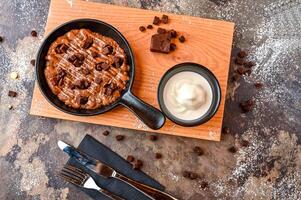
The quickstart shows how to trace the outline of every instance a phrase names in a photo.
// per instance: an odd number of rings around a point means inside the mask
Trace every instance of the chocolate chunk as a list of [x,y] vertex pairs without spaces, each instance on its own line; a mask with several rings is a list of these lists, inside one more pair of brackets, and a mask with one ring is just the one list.
[[238,57],[238,58],[235,59],[235,63],[238,65],[243,65],[244,63],[244,59]]
[[75,55],[78,60],[83,61],[84,61],[85,58],[83,54],[79,53],[76,53]]
[[34,30],[31,31],[31,36],[33,37],[37,37],[37,32]]
[[193,152],[197,154],[199,156],[203,155],[204,153],[203,149],[200,147],[196,146],[193,148]]
[[143,167],[143,162],[141,160],[137,159],[133,165],[133,169],[137,170],[141,169],[142,165]]
[[153,29],[153,26],[151,25],[147,25],[147,29]]
[[125,136],[123,135],[116,135],[116,137],[115,137],[117,141],[121,141],[124,140]]
[[85,105],[88,101],[88,97],[81,97],[80,102],[81,105]]
[[258,89],[262,88],[264,85],[263,83],[257,82],[253,84],[255,85],[254,86]]
[[96,64],[95,69],[98,71],[106,70],[110,68],[110,65],[104,62],[99,62],[101,63]]
[[170,34],[166,33],[164,34],[156,34],[152,36],[151,40],[150,51],[155,52],[164,53],[168,53],[170,52],[170,48],[171,40]]
[[223,127],[222,129],[222,133],[227,134],[231,133],[230,132],[230,128],[228,127]]
[[77,60],[76,59],[73,63],[74,66],[76,67],[80,67],[83,63],[83,61]]
[[246,147],[250,146],[249,145],[249,141],[245,140],[241,140],[240,142],[241,146]]
[[74,84],[70,84],[69,87],[71,90],[74,90],[76,86]]
[[66,59],[70,62],[73,63],[77,58],[74,54],[70,56]]
[[103,48],[102,53],[105,55],[112,54],[113,50],[113,47],[109,45],[107,45]]
[[123,63],[123,59],[119,57],[114,57],[113,61],[115,62],[112,64],[112,65],[117,68],[121,67]]
[[16,97],[17,96],[17,92],[13,91],[9,90],[11,91],[8,91],[8,96],[11,97]]
[[155,135],[150,135],[149,138],[151,141],[155,141],[159,138]]
[[158,35],[159,34],[163,34],[167,32],[166,29],[162,28],[159,27],[157,30]]
[[248,62],[244,62],[244,66],[248,68],[251,68],[256,65],[256,63],[252,61],[246,61]]
[[59,79],[63,78],[66,74],[65,70],[61,68],[59,68],[57,69],[57,73],[58,79]]
[[83,47],[85,49],[87,49],[91,47],[93,43],[93,38],[89,37],[84,41],[82,48]]
[[176,31],[172,29],[172,30],[169,31],[170,34],[172,38],[176,38],[177,36],[177,32]]
[[228,151],[232,153],[236,153],[237,151],[237,149],[233,146],[231,147],[230,148],[229,146]]
[[135,160],[135,159],[132,155],[128,155],[126,160],[129,162],[134,162]]
[[202,181],[200,185],[202,189],[204,189],[208,187],[208,183],[206,181]]
[[172,43],[170,45],[170,51],[172,51],[176,50],[176,44]]
[[179,41],[182,43],[186,41],[184,40],[186,40],[184,36],[183,35],[179,37]]
[[0,43],[3,42],[3,37],[0,36]]
[[74,84],[76,87],[76,88],[81,89],[87,89],[90,85],[90,84],[87,80],[83,79],[85,80],[76,80]]
[[156,153],[155,156],[156,159],[161,159],[162,158],[162,154],[160,153]]
[[94,81],[96,84],[100,84],[102,82],[102,78],[98,77],[95,77]]
[[247,52],[242,50],[243,51],[241,51],[236,55],[240,58],[245,58],[247,56]]
[[104,94],[108,96],[109,96],[113,93],[113,89],[109,87],[106,87],[104,90]]
[[183,174],[184,177],[192,180],[197,179],[199,177],[197,173],[192,172],[188,171],[184,171]]
[[33,59],[30,61],[31,65],[35,66],[35,64],[36,60],[34,59]]
[[161,21],[159,17],[155,16],[153,20],[153,24],[155,25],[159,25]]
[[146,28],[144,26],[140,26],[139,29],[141,32],[145,32],[146,30]]
[[167,24],[169,19],[168,20],[168,16],[166,15],[162,15],[161,21],[165,24]]
[[241,77],[242,76],[238,74],[234,74],[232,78],[232,81],[238,81]]
[[243,112],[249,112],[253,109],[254,105],[254,101],[251,99],[249,99],[249,100],[241,102],[240,103],[239,105]]
[[59,54],[66,53],[66,52],[68,49],[69,48],[66,44],[62,43],[60,44],[58,44],[55,49],[55,52]]
[[245,71],[243,67],[238,67],[238,69],[236,70],[238,74],[242,75],[242,73],[243,75]]
[[92,57],[94,58],[98,57],[98,53],[94,51],[92,51],[91,54]]
[[107,136],[111,133],[110,132],[106,130],[106,132],[105,130],[102,134],[105,136]]
[[90,70],[87,68],[82,68],[81,70],[84,75],[86,75],[90,74]]

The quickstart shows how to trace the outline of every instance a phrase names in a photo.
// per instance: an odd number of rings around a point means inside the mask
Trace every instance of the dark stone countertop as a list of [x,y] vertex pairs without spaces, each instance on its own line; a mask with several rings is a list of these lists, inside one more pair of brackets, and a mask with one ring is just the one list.
[[[131,154],[145,161],[143,170],[165,185],[168,192],[182,199],[198,200],[203,199],[287,199],[294,200],[301,199],[301,103],[301,24],[300,20],[301,0],[170,0],[114,0],[102,2],[146,9],[151,9],[216,19],[230,20],[236,23],[233,56],[241,48],[249,51],[248,59],[257,62],[250,76],[244,76],[237,82],[229,81],[225,114],[223,125],[230,128],[230,133],[223,134],[221,143],[163,135],[159,135],[159,141],[153,142],[148,139],[149,133],[61,120],[30,116],[29,112],[34,82],[34,68],[30,63],[41,41],[49,7],[49,1],[45,0],[0,0],[0,35],[5,39],[0,45],[0,173],[1,180],[0,199],[87,199],[88,197],[73,186],[62,181],[56,174],[68,158],[57,147],[56,143],[59,138],[77,146],[85,134],[90,134],[110,147],[124,157]],[[254,98],[254,109],[247,113],[242,113],[239,107],[239,102]],[[182,176],[182,170],[190,170],[199,174],[200,178],[196,180],[188,180]],[[193,146],[199,146],[205,151],[203,156],[195,156],[192,151]],[[120,143],[114,139],[117,134],[124,134],[127,138]],[[18,97],[12,98],[7,96],[8,90],[18,91]],[[10,77],[11,72],[17,72],[20,78],[13,81]],[[161,160],[155,160],[154,155],[158,151],[164,155]],[[30,33],[34,28],[39,34],[38,38],[31,37]],[[238,66],[232,63],[230,73],[230,78]],[[260,89],[253,87],[257,81],[265,85]],[[107,138],[101,134],[105,129],[112,133]],[[232,153],[227,150],[234,145],[237,153]],[[8,110],[10,105],[14,106],[12,110]],[[203,187],[205,182],[209,183],[207,187]]]

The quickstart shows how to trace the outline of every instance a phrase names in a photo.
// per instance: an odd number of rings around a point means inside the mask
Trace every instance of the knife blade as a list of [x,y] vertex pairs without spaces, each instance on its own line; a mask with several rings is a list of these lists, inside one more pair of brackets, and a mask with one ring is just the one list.
[[106,164],[100,161],[85,153],[80,151],[71,145],[59,140],[58,143],[59,148],[69,155],[70,157],[75,158],[77,162],[91,170],[99,175],[104,177],[106,178],[110,177],[118,179],[129,185],[133,187],[144,194],[149,198],[155,200],[179,200],[174,197],[166,193],[139,182],[131,179],[120,173]]

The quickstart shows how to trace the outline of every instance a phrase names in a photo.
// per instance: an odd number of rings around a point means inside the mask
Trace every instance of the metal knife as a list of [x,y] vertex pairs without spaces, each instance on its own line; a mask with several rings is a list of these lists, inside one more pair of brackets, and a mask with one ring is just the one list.
[[78,150],[74,147],[64,142],[59,140],[58,143],[59,148],[65,152],[71,157],[76,159],[79,163],[98,174],[99,175],[105,177],[110,177],[118,179],[124,182],[133,187],[144,194],[151,199],[156,200],[178,200],[178,199],[164,192],[139,182],[131,179],[118,172],[114,169],[89,155]]

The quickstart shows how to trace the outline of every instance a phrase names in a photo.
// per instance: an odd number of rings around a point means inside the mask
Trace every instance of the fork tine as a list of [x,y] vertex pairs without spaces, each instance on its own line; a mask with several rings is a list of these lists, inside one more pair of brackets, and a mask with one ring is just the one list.
[[60,172],[60,176],[65,180],[79,186],[82,186],[89,176],[85,172],[81,170],[76,167],[69,165],[65,165],[61,171]]
[[62,170],[63,171],[68,173],[72,175],[73,176],[75,176],[81,179],[85,179],[87,178],[87,174],[84,172],[75,167],[71,166],[64,166]]
[[66,174],[62,172],[61,171],[58,175],[63,178],[66,182],[69,182],[75,185],[80,186],[82,185],[82,181],[75,179],[71,177],[69,176],[71,175],[66,175]]

